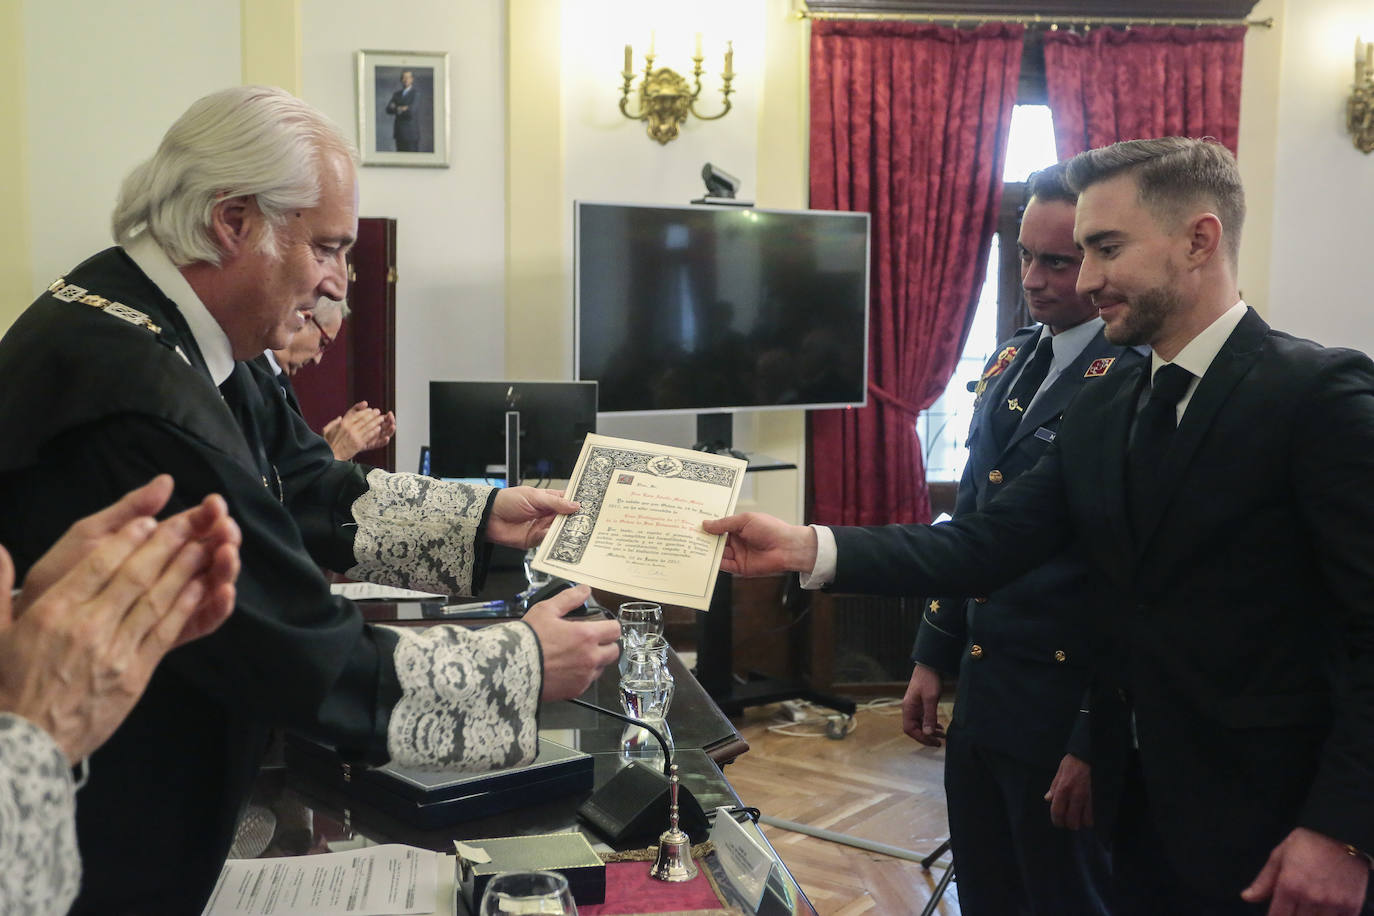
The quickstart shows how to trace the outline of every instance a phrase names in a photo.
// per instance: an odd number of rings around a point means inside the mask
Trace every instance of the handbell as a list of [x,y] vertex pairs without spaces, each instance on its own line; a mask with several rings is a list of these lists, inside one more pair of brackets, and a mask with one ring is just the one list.
[[677,763],[670,766],[670,822],[668,830],[660,835],[656,860],[649,873],[652,878],[668,882],[686,882],[696,877],[699,871],[692,858],[690,838],[679,827],[678,791],[679,781]]

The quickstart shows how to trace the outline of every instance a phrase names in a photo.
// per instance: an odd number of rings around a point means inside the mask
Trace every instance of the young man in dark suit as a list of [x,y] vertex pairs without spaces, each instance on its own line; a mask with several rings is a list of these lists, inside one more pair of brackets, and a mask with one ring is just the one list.
[[1374,489],[1374,366],[1363,353],[1326,348],[1271,330],[1239,297],[1235,271],[1245,200],[1233,157],[1214,142],[1172,138],[1124,142],[1082,154],[1069,165],[1069,182],[1079,193],[1074,239],[1085,253],[1077,288],[1094,299],[1112,343],[1152,345],[1151,363],[1110,375],[1075,399],[1046,458],[980,512],[941,526],[815,529],[750,513],[706,524],[708,531],[731,533],[722,568],[747,575],[797,569],[841,590],[895,593],[986,592],[1072,545],[1107,581],[1100,619],[1108,646],[1096,661],[1092,706],[1095,812],[1101,827],[1111,821],[1117,901],[1123,913],[1214,913],[1262,912],[1356,914],[1366,899],[1374,825]]
[[[957,698],[945,761],[945,786],[961,911],[971,916],[1016,913],[1106,914],[1109,876],[1106,852],[1092,825],[1088,715],[1083,702],[1089,679],[1094,614],[1099,612],[1094,576],[1079,558],[1066,551],[1013,582],[977,599],[942,597],[927,601],[912,655],[915,665],[903,703],[903,729],[921,744],[940,745],[936,714],[944,674],[958,674]],[[969,440],[970,455],[959,488],[954,517],[976,512],[1037,462],[1055,438],[1066,406],[1080,390],[1141,360],[1139,352],[1107,342],[1095,304],[1076,290],[1081,256],[1073,241],[1076,195],[1067,185],[1063,163],[1032,175],[1018,240],[1025,302],[1036,322],[999,346],[979,381]]]

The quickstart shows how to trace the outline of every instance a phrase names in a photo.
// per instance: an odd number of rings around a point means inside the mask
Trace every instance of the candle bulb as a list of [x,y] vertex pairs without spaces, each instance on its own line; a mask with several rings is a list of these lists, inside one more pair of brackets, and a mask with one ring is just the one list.
[[651,30],[651,34],[650,43],[648,51],[648,56],[653,57],[655,53],[655,31]]
[[1364,43],[1365,56],[1364,67],[1366,76],[1374,75],[1374,41]]
[[727,50],[725,56],[725,65],[724,76],[728,78],[733,76],[733,53],[732,40],[727,43]]
[[702,57],[702,33],[698,31],[695,35],[694,57],[698,59]]
[[624,48],[624,72],[628,73],[632,72],[633,57],[631,44],[626,44]]

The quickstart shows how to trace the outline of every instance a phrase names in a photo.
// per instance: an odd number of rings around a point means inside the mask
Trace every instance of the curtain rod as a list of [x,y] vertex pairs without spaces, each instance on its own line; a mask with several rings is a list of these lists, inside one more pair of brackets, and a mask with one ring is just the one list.
[[830,20],[889,20],[955,24],[1004,22],[1034,26],[1044,26],[1056,31],[1060,26],[1083,26],[1087,27],[1110,26],[1224,26],[1243,25],[1250,28],[1273,28],[1275,21],[1273,17],[1257,20],[1214,18],[1180,17],[1158,18],[1143,17],[1020,15],[915,13],[891,12],[836,12],[799,9],[796,13],[797,19]]

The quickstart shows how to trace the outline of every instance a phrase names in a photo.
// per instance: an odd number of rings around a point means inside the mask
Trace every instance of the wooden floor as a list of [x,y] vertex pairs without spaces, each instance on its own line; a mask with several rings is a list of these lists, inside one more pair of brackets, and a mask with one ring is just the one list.
[[[752,749],[726,768],[726,775],[742,799],[765,814],[927,854],[947,836],[942,776],[944,751],[924,748],[901,733],[899,709],[895,707],[858,711],[856,729],[841,741],[820,737],[795,737],[772,733],[767,726],[779,724],[780,706],[758,707],[733,721]],[[767,825],[765,832],[821,916],[918,914],[927,903],[949,860],[943,856],[928,873],[912,862],[818,839]],[[950,885],[937,912],[949,916],[958,915],[957,881]],[[822,732],[823,724],[793,726],[797,731]]]

